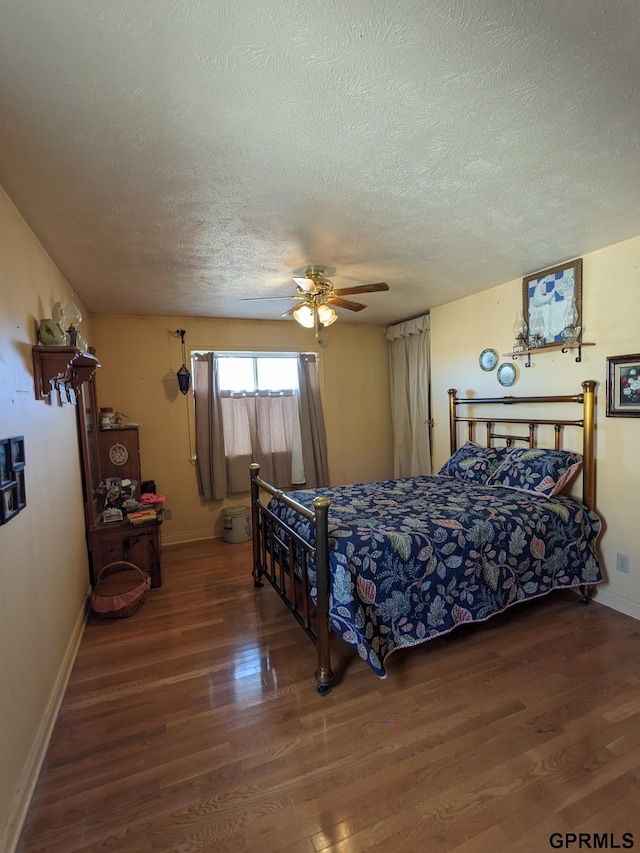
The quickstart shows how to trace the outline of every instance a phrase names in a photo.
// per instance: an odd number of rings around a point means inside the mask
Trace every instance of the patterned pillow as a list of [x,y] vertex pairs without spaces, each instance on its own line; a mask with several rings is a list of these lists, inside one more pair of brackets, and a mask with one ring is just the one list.
[[549,497],[557,494],[569,485],[575,478],[581,469],[583,460],[580,454],[559,450],[551,450],[539,448],[519,448],[512,450],[496,471],[491,474],[488,480],[488,485],[504,486],[522,491]]
[[454,453],[440,470],[438,474],[442,476],[449,476],[459,480],[470,481],[479,484],[486,484],[489,477],[509,455],[509,447],[497,447],[485,448],[470,441],[468,441]]

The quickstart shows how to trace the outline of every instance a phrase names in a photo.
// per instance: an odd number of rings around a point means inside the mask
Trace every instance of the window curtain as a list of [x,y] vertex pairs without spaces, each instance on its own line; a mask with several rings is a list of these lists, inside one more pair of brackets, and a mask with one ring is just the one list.
[[249,490],[249,466],[253,461],[261,465],[261,477],[279,488],[288,488],[295,482],[303,482],[300,428],[296,395],[292,392],[258,392],[243,394],[222,394],[221,402],[228,489],[230,493]]
[[221,398],[219,389],[216,357],[214,353],[196,356],[193,366],[193,379],[195,410],[196,466],[199,493],[207,501],[222,499],[228,495]]
[[317,357],[313,354],[304,353],[298,355],[299,402],[302,449],[306,488],[316,488],[328,485],[328,470],[326,437],[324,419],[321,401]]
[[218,500],[230,494],[248,491],[250,482],[249,465],[254,461],[261,465],[261,477],[282,489],[304,482],[304,473],[298,395],[294,392],[229,393],[220,391],[216,353],[209,353],[196,359],[194,365],[195,416],[196,438],[196,462],[199,492],[207,500]]
[[426,315],[387,328],[385,337],[389,341],[390,383],[394,445],[394,476],[398,478],[430,474],[432,470],[429,428],[430,318]]

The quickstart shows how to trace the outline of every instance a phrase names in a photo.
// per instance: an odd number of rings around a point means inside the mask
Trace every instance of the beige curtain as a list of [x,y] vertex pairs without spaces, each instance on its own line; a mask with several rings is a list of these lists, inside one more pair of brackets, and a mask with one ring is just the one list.
[[326,434],[321,400],[317,358],[314,354],[304,353],[298,355],[298,372],[300,403],[300,422],[305,480],[307,488],[314,488],[328,485],[328,472]]
[[394,441],[394,476],[398,478],[430,474],[432,470],[429,428],[430,319],[428,315],[388,327],[385,336],[389,343],[391,404]]

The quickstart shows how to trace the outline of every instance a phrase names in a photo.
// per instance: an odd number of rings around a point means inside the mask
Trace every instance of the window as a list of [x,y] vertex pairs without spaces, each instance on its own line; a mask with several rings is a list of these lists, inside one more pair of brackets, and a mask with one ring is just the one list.
[[233,393],[254,392],[294,391],[298,389],[297,360],[295,355],[287,355],[267,354],[263,355],[243,354],[227,354],[223,353],[218,356],[218,374],[220,391]]
[[220,390],[225,453],[230,478],[235,484],[246,483],[248,466],[251,461],[257,461],[281,488],[305,482],[301,443],[298,391],[297,361],[295,356],[272,354],[230,354],[222,353],[217,356],[218,381]]
[[305,483],[309,488],[327,484],[326,441],[320,396],[317,357],[313,354],[236,352],[193,352],[194,393],[196,421],[196,464],[200,494],[208,500],[217,500],[229,494],[249,491],[249,464],[256,461],[261,467],[261,477],[282,489]]

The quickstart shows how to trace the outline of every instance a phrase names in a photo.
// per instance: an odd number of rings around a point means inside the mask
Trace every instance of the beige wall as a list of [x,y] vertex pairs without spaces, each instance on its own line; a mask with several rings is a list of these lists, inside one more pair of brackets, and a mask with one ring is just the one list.
[[[73,295],[68,285],[4,193],[0,194],[0,438],[25,435],[27,507],[0,530],[0,851],[13,849],[82,633],[89,580],[75,406],[34,399],[32,346],[37,343],[37,320],[51,315],[52,305]],[[387,348],[382,327],[339,324],[331,329],[325,347],[317,348],[312,334],[293,323],[166,318],[98,316],[93,323],[86,315],[81,329],[103,362],[97,381],[99,403],[115,407],[140,424],[142,478],[155,479],[173,511],[173,521],[163,525],[163,540],[171,542],[220,534],[220,502],[205,504],[198,496],[189,435],[192,400],[178,393],[175,373],[181,363],[180,340],[169,332],[186,327],[188,345],[195,349],[319,350],[332,483],[390,477],[393,466],[388,389]],[[228,503],[245,502],[246,495],[230,497]]]
[[[54,301],[66,301],[71,290],[1,189],[0,194],[0,438],[25,435],[27,507],[0,529],[0,850],[11,850],[14,833],[36,777],[44,746],[81,634],[88,578],[75,407],[34,399],[32,356],[38,318],[50,317]],[[83,331],[91,327],[85,321]]]
[[139,423],[142,479],[155,479],[157,488],[165,497],[173,518],[162,525],[162,537],[165,544],[222,534],[221,508],[225,505],[248,504],[248,494],[232,495],[224,502],[203,502],[198,494],[195,467],[190,458],[195,442],[189,443],[189,429],[193,430],[193,399],[179,394],[175,374],[181,364],[181,340],[170,332],[186,328],[185,345],[194,350],[314,351],[319,354],[331,484],[337,484],[392,477],[393,459],[389,403],[388,356],[383,327],[338,322],[325,333],[326,344],[318,347],[312,332],[291,321],[264,321],[97,315],[93,316],[93,341],[102,365],[97,378],[98,404],[126,413],[130,421]]
[[[606,356],[640,353],[637,317],[640,311],[640,236],[585,256],[583,271],[583,339],[596,344],[582,349],[582,362],[576,363],[573,355],[556,351],[533,356],[530,369],[523,366],[524,359],[516,360],[520,377],[512,388],[505,390],[497,383],[496,372],[484,373],[478,365],[478,357],[483,348],[492,347],[501,354],[510,352],[513,342],[513,327],[516,311],[521,305],[521,278],[465,299],[434,309],[431,314],[432,346],[432,381],[435,421],[434,461],[437,471],[448,455],[447,410],[447,388],[457,388],[459,396],[483,396],[557,394],[579,393],[583,379],[597,380],[597,507],[605,521],[605,531],[600,540],[607,585],[599,589],[598,600],[640,619],[640,550],[636,533],[636,518],[640,488],[640,473],[635,456],[640,430],[640,421],[634,418],[606,418],[605,413],[606,391]],[[628,575],[615,570],[617,552],[630,555],[630,571]]]

